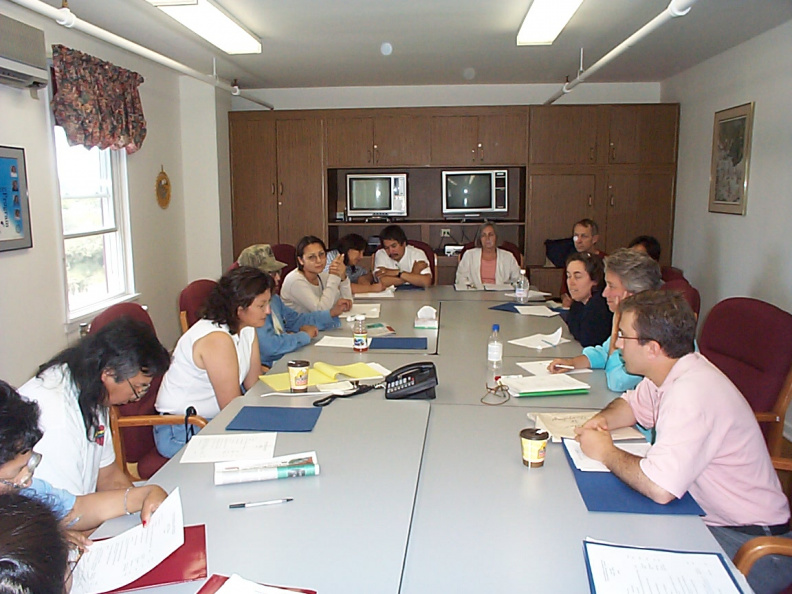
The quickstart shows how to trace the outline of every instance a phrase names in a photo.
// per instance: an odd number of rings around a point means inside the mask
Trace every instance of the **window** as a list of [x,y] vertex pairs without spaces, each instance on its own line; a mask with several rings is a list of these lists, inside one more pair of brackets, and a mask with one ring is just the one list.
[[68,289],[67,299],[70,320],[92,313],[133,292],[132,282],[131,250],[128,243],[127,204],[125,155],[123,151],[102,150],[95,148],[89,150],[82,146],[69,146],[63,128],[55,126],[55,138],[58,175],[60,188],[65,270]]

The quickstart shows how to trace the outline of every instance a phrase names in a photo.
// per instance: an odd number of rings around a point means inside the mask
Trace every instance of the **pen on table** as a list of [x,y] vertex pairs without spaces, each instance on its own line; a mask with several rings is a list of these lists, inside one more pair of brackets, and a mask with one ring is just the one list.
[[560,369],[573,370],[576,368],[575,367],[571,365],[557,364],[556,363],[555,368]]
[[271,505],[284,503],[293,501],[293,498],[285,498],[265,501],[257,502],[245,502],[235,503],[229,504],[229,509],[247,508],[261,506]]
[[545,339],[542,339],[542,343],[543,342],[548,345],[554,347],[558,345],[554,343]]

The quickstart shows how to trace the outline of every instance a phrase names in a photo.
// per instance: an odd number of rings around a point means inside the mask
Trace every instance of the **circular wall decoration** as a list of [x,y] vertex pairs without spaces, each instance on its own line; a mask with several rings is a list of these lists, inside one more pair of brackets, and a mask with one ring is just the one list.
[[155,189],[157,201],[159,205],[162,209],[166,209],[169,205],[171,196],[171,187],[169,178],[166,172],[165,173],[163,168],[156,178],[156,187]]

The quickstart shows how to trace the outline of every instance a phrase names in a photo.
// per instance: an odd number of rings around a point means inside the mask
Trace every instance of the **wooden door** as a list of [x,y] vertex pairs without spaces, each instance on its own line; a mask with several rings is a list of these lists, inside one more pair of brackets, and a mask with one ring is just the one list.
[[546,259],[544,241],[548,239],[558,239],[571,237],[573,224],[583,218],[592,218],[596,220],[596,176],[592,174],[573,175],[529,175],[528,220],[528,236],[526,240],[527,265],[544,265]]
[[656,105],[619,105],[609,106],[609,138],[608,161],[612,164],[672,164],[676,163],[678,122],[679,107],[675,104],[658,104]]
[[431,131],[430,118],[425,116],[382,116],[374,119],[374,163],[379,166],[428,166],[430,162]]
[[652,235],[660,241],[662,247],[661,264],[670,266],[671,260],[674,201],[674,173],[636,173],[634,174],[609,174],[607,186],[607,240],[605,250],[609,253],[620,247],[626,247],[632,239],[639,235]]
[[373,118],[327,118],[326,122],[327,130],[327,167],[331,168],[346,167],[362,167],[374,165],[373,140]]
[[229,123],[230,129],[230,148],[232,199],[232,224],[233,246],[235,258],[247,246],[258,243],[278,243],[278,210],[276,192],[276,145],[275,122],[271,120],[255,120],[232,117]]
[[278,196],[279,242],[295,245],[304,235],[313,235],[325,238],[327,225],[326,204],[324,189],[325,177],[323,163],[323,121],[319,119],[306,119],[302,120],[281,120],[277,122]]
[[597,132],[598,113],[597,106],[530,106],[530,164],[596,164],[598,159]]
[[431,164],[439,166],[475,166],[478,162],[477,138],[478,118],[471,116],[433,116],[431,120]]
[[527,117],[521,113],[511,115],[502,115],[480,116],[478,120],[478,156],[480,164],[503,165],[526,165],[526,145]]

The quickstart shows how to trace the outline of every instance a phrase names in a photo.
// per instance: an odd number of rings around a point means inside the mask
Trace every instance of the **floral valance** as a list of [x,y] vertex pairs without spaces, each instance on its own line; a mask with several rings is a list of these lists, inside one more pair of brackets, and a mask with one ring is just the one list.
[[138,88],[145,80],[139,74],[62,45],[53,45],[54,92],[52,106],[56,125],[64,127],[69,144],[103,148],[124,149],[129,155],[140,149],[146,135],[146,125]]

